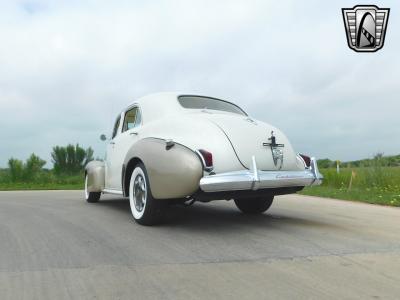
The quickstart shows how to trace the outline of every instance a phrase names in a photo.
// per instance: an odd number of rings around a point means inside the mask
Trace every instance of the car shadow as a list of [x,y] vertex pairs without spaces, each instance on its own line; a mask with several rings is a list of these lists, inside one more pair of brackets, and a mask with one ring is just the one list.
[[295,216],[295,211],[291,214],[279,212],[279,209],[272,208],[263,214],[242,214],[231,201],[229,206],[213,205],[213,203],[198,203],[191,207],[174,206],[170,208],[166,218],[165,225],[172,227],[178,227],[182,226],[200,229],[202,228],[213,229],[222,227],[243,226],[267,227],[284,226],[311,227],[319,227],[317,228],[337,226],[334,224],[330,224],[316,218],[311,219],[307,219]]
[[[304,218],[297,216],[295,209],[293,212],[286,210],[284,212],[280,211],[279,206],[275,204],[277,207],[272,206],[270,210],[263,214],[257,215],[249,215],[241,213],[231,201],[227,204],[221,205],[217,201],[208,203],[196,203],[191,206],[173,205],[169,206],[166,212],[164,220],[160,226],[169,228],[180,227],[191,228],[195,230],[207,230],[221,228],[228,228],[240,226],[268,227],[285,226],[309,227],[322,228],[332,228],[341,229],[340,224],[327,223],[322,220],[320,215],[313,217]],[[132,221],[129,200],[124,198],[116,198],[114,199],[101,199],[96,205],[109,209],[126,216],[127,220]]]
[[127,214],[131,214],[129,200],[125,198],[113,198],[111,199],[100,199],[100,201],[94,204],[97,206],[103,206],[109,209],[111,209],[115,211],[122,212]]

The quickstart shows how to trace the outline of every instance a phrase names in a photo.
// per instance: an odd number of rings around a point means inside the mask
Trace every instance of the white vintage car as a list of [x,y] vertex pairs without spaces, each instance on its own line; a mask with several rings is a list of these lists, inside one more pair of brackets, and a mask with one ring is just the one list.
[[[186,94],[170,93],[159,93],[140,98],[117,115],[112,134],[108,142],[105,161],[91,161],[85,168],[85,194],[87,202],[97,202],[103,192],[129,197],[133,217],[139,224],[150,225],[159,221],[166,206],[172,203],[183,203],[190,204],[196,201],[206,202],[219,199],[232,200],[243,213],[262,213],[270,207],[275,195],[294,193],[308,186],[321,184],[322,177],[318,170],[316,160],[307,156],[295,153],[286,136],[278,129],[264,122],[251,118],[238,106],[230,102],[210,97]],[[102,141],[107,139],[102,135]]]

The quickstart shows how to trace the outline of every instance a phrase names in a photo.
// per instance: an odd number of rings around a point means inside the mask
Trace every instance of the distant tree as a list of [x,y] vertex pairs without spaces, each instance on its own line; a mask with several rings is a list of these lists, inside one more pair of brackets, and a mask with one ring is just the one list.
[[28,175],[36,174],[41,171],[44,166],[46,163],[46,161],[41,159],[41,158],[33,153],[32,153],[30,157],[27,159],[25,167]]
[[36,179],[46,163],[46,161],[41,159],[41,158],[33,153],[32,153],[30,157],[26,160],[24,174],[25,179],[27,180],[32,179],[30,180],[34,180]]
[[325,159],[323,159],[317,160],[318,167],[323,168],[329,168],[334,166],[334,162],[327,158]]
[[[368,167],[396,167],[400,166],[400,155],[385,156],[383,152],[377,152],[370,158],[352,161],[342,162],[340,164],[341,167],[349,168]],[[337,163],[327,158],[325,159],[321,159],[317,161],[320,168],[326,168],[335,167]]]
[[384,153],[383,152],[379,152],[375,154],[374,154],[373,158],[373,162],[372,163],[373,167],[380,167],[385,166],[387,165],[389,161],[387,157],[384,157]]
[[11,180],[15,182],[16,181],[21,181],[24,175],[24,166],[22,161],[17,159],[11,158],[10,158],[8,162],[8,164]]
[[11,180],[15,182],[22,181],[34,181],[38,176],[43,169],[43,166],[47,163],[38,156],[33,153],[29,157],[24,164],[21,160],[12,158],[8,160],[9,171]]
[[64,147],[62,146],[54,146],[51,154],[54,167],[54,172],[60,174],[60,173],[67,174],[74,174],[79,172],[83,170],[85,166],[89,161],[93,160],[93,151],[91,147],[84,149],[77,144],[76,146],[70,144]]
[[54,167],[53,167],[55,172],[57,173],[61,173],[63,171],[67,170],[67,154],[66,147],[54,146],[51,154],[52,160]]

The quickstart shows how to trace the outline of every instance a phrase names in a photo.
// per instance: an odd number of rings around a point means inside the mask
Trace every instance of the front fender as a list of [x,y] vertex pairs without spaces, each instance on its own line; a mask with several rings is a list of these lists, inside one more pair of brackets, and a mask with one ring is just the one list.
[[203,167],[199,157],[195,152],[181,144],[176,143],[171,147],[166,147],[166,141],[158,138],[144,138],[133,145],[127,153],[124,162],[125,169],[124,180],[124,190],[127,195],[127,187],[129,184],[130,176],[136,163],[139,160],[143,162],[146,168],[149,179],[152,194],[154,198],[161,199],[182,198],[191,195],[199,189],[199,182],[203,175]]
[[86,165],[85,170],[85,174],[87,174],[88,178],[88,191],[91,192],[102,192],[105,187],[105,166],[103,161],[91,161]]

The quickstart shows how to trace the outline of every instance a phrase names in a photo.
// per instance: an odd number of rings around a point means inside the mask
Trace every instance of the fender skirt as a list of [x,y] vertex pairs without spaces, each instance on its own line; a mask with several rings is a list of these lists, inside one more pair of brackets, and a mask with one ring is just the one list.
[[181,198],[192,195],[199,189],[199,182],[203,175],[203,167],[200,159],[195,152],[183,145],[162,139],[156,138],[144,138],[133,145],[127,153],[124,162],[123,171],[123,186],[124,194],[127,196],[129,192],[128,190],[130,178],[132,172],[135,164],[140,160],[144,163],[149,178],[151,191],[154,198],[161,199],[166,199]]

